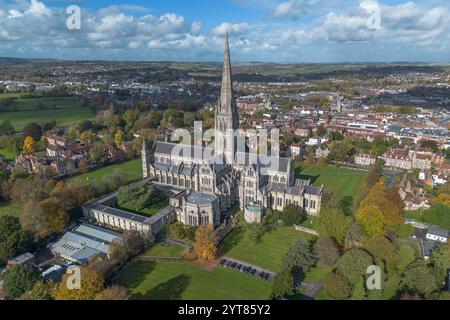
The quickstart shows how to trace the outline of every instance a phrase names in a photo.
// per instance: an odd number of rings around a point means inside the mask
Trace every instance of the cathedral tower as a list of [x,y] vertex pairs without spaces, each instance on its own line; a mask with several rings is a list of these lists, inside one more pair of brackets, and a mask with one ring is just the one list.
[[215,150],[216,154],[224,154],[224,161],[229,164],[233,163],[237,147],[237,139],[235,135],[237,132],[239,125],[238,113],[233,95],[230,53],[228,39],[228,31],[226,37],[225,52],[222,79],[221,94],[215,113],[215,127],[216,131],[215,144]]

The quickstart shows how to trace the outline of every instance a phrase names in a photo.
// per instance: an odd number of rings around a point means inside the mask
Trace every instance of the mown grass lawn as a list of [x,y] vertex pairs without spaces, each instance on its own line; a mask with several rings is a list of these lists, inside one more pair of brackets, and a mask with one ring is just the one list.
[[162,210],[164,208],[169,205],[169,200],[166,198],[154,204],[147,208],[140,210],[136,210],[132,205],[128,203],[119,205],[121,206],[118,207],[123,210],[129,211],[137,214],[150,217],[151,216],[156,214]]
[[0,216],[10,215],[11,216],[20,217],[23,206],[22,204],[13,203],[9,202],[2,202],[4,201],[0,202]]
[[296,238],[304,238],[311,239],[312,236],[296,231],[291,228],[282,228],[267,232],[263,235],[260,242],[255,245],[247,238],[245,227],[237,227],[222,241],[219,248],[221,252],[230,257],[263,267],[275,272],[281,271],[283,267],[283,259],[289,247]]
[[304,179],[311,179],[314,186],[319,186],[324,185],[325,190],[337,192],[339,200],[340,199],[345,196],[352,196],[354,200],[358,199],[364,184],[364,177],[367,172],[343,168],[339,168],[330,166],[324,168],[297,166],[296,171],[296,177]]
[[319,265],[317,265],[311,269],[305,276],[304,281],[309,282],[313,282],[323,280],[323,279],[327,273],[331,272],[333,268],[329,266]]
[[180,257],[184,254],[185,250],[183,247],[170,244],[162,243],[158,243],[153,245],[146,251],[144,255],[150,256],[167,257]]
[[140,179],[142,176],[142,163],[140,159],[135,159],[137,160],[133,160],[119,164],[109,166],[95,170],[94,171],[79,175],[67,179],[67,181],[78,181],[86,185],[91,184],[93,180],[102,181],[103,177],[107,175],[111,175],[116,169],[120,169],[124,170],[127,178],[130,182]]
[[246,300],[262,300],[270,298],[271,289],[272,283],[238,272],[220,267],[216,267],[211,271],[207,271],[189,263],[163,262],[138,262],[123,270],[120,274],[116,282],[120,285],[128,288],[132,291],[130,299],[159,300],[178,300],[182,299],[201,300],[216,300],[223,299]]
[[0,123],[6,120],[9,120],[14,128],[18,131],[22,130],[25,126],[31,122],[35,122],[41,124],[55,120],[58,127],[62,127],[70,125],[70,124],[84,120],[91,120],[95,119],[95,113],[86,107],[69,107],[69,108],[34,110],[20,111],[4,112],[0,112]]

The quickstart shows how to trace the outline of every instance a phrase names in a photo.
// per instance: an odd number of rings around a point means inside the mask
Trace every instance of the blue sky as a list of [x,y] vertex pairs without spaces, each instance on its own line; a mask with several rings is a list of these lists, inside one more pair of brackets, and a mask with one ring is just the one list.
[[[92,0],[0,0],[0,56],[71,59],[217,61],[222,60],[224,32],[228,29],[230,33],[230,43],[234,61],[305,62],[370,62],[413,61],[450,62],[450,0],[231,0],[156,0],[148,1],[126,0],[118,1]],[[81,30],[70,30],[65,26],[68,15],[64,12],[68,6],[76,4],[81,8]]]

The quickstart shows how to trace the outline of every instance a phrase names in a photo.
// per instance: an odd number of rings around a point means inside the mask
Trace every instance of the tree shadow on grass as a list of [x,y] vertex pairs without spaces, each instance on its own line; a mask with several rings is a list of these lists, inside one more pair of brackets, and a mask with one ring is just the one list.
[[133,294],[131,297],[132,300],[181,300],[182,295],[189,285],[191,281],[191,277],[184,275],[180,275],[176,277],[171,279],[164,283],[162,283],[149,290],[145,294],[139,293]]
[[153,261],[140,261],[125,269],[127,270],[123,274],[119,275],[118,282],[128,288],[133,289],[139,286],[154,269],[157,263]]
[[245,229],[242,227],[236,227],[231,233],[224,238],[220,244],[219,249],[220,253],[225,254],[231,250],[233,248],[239,244],[244,237],[245,235]]
[[311,184],[313,184],[320,176],[320,174],[316,175],[308,175],[302,174],[302,172],[304,168],[302,167],[296,167],[295,170],[295,178],[298,179],[307,180],[311,180]]

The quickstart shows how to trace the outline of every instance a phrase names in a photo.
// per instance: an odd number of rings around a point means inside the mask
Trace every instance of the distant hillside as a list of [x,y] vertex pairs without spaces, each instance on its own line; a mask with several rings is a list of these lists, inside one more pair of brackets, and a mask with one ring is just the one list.
[[55,61],[57,60],[51,59],[28,59],[18,58],[4,57],[0,57],[0,64],[7,65],[15,65],[24,64],[35,63],[50,62]]

